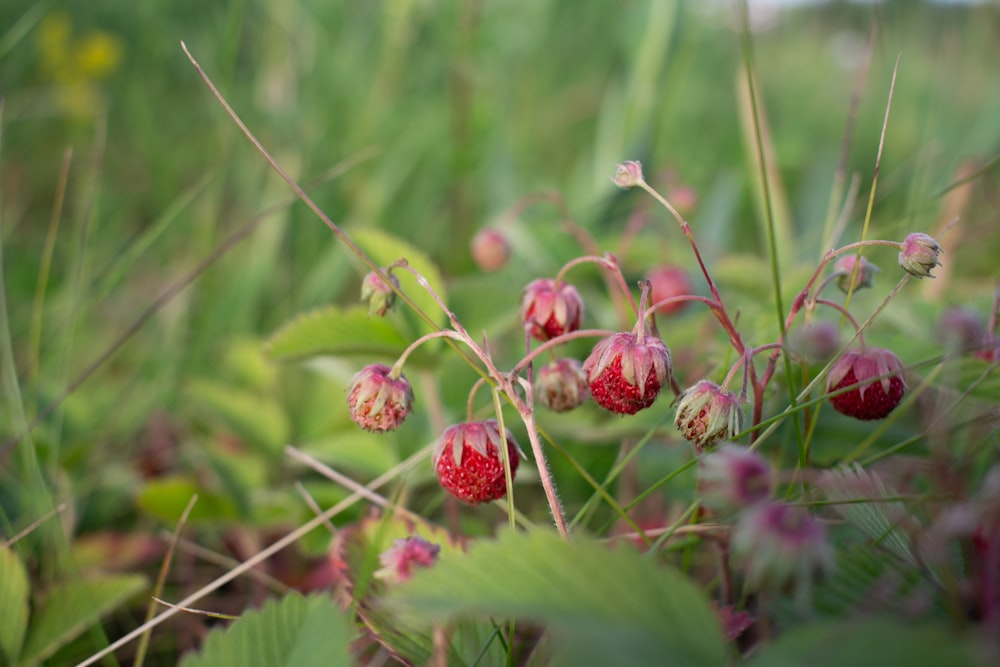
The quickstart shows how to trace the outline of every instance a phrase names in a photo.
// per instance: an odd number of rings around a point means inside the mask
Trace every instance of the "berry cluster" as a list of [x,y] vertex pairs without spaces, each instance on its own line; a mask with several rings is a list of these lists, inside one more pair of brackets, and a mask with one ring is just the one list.
[[[637,305],[614,255],[584,256],[567,263],[555,276],[533,279],[521,291],[518,313],[528,353],[506,373],[496,367],[487,347],[473,340],[436,294],[431,293],[449,316],[451,326],[416,340],[393,365],[371,364],[353,376],[346,398],[352,419],[364,429],[381,433],[399,428],[413,407],[413,390],[401,370],[410,351],[427,340],[443,336],[465,345],[483,366],[485,379],[515,408],[525,429],[555,524],[567,532],[536,425],[536,404],[557,413],[579,409],[592,399],[600,408],[625,417],[653,407],[665,387],[675,392],[673,426],[699,458],[698,489],[703,510],[736,519],[730,535],[733,559],[744,566],[748,586],[785,585],[791,580],[827,571],[832,561],[822,525],[802,508],[773,501],[774,477],[768,461],[755,451],[766,425],[765,401],[781,355],[804,365],[825,364],[816,380],[825,379],[825,398],[837,413],[860,420],[885,419],[900,405],[907,387],[902,361],[889,350],[865,345],[864,332],[848,309],[853,292],[874,288],[878,268],[860,253],[868,245],[887,245],[898,249],[898,265],[911,277],[926,278],[939,263],[940,245],[926,234],[909,234],[903,242],[861,241],[828,252],[792,304],[777,341],[751,346],[737,327],[700,254],[689,225],[670,204],[645,182],[639,162],[620,164],[612,181],[624,188],[639,187],[658,199],[678,220],[707,285],[707,296],[697,293],[687,271],[677,266],[655,267],[640,284],[640,299]],[[460,501],[474,505],[504,498],[524,456],[511,432],[497,419],[475,420],[470,396],[467,420],[444,429],[433,448],[432,463],[441,487]],[[682,390],[675,381],[671,352],[659,333],[656,317],[672,317],[694,302],[705,305],[729,340],[735,359],[721,383],[704,376]],[[589,263],[602,269],[625,321],[619,330],[582,329],[586,307],[580,291],[565,277],[572,268]],[[964,313],[953,313],[944,332],[953,348],[996,356],[997,339]],[[362,294],[372,315],[383,316],[393,307],[400,285],[392,269],[414,270],[403,262],[365,277]],[[500,271],[511,257],[512,247],[500,226],[482,229],[472,240],[471,257],[485,271]],[[390,562],[431,561],[431,551],[420,542],[398,546],[386,557]],[[598,339],[583,362],[560,354],[561,346],[586,336]],[[850,323],[856,332],[845,350],[840,326],[815,314],[821,308],[832,309],[841,323]],[[847,295],[843,305],[820,294],[830,284]],[[744,404],[752,403],[752,418],[747,426]],[[544,353],[553,358],[535,368],[535,360]],[[735,444],[742,438],[750,439],[751,448]],[[798,315],[804,314],[804,325],[793,326]]]

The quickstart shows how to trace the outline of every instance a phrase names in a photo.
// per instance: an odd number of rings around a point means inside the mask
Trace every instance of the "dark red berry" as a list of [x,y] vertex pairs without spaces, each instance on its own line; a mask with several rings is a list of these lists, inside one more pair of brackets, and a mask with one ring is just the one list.
[[633,414],[652,405],[661,389],[670,380],[671,362],[668,348],[658,337],[647,334],[641,337],[631,332],[619,332],[599,342],[584,364],[591,393],[597,403],[606,409],[619,414]]
[[831,393],[848,386],[858,384],[855,388],[830,397],[830,402],[839,413],[862,420],[874,420],[884,418],[898,406],[904,393],[905,383],[902,373],[902,364],[892,352],[878,347],[846,352],[834,365],[827,380],[827,392]]
[[500,444],[506,442],[511,470],[511,479],[515,476],[519,462],[519,451],[516,443],[508,431],[502,439],[496,420],[488,420],[483,422],[469,422],[451,426],[444,431],[436,446],[432,461],[442,487],[457,498],[473,505],[502,498],[508,492]]

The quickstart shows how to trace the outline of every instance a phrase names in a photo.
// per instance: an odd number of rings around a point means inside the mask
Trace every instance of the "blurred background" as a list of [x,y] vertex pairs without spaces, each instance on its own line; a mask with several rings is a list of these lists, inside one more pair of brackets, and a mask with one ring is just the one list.
[[[0,214],[3,268],[2,435],[9,440],[108,350],[115,351],[25,439],[0,457],[0,515],[10,536],[56,501],[64,501],[63,532],[75,546],[89,535],[149,535],[174,525],[192,490],[202,494],[195,516],[217,533],[216,547],[243,558],[266,536],[225,532],[233,524],[271,529],[312,515],[290,484],[301,476],[280,450],[288,442],[303,443],[365,480],[433,439],[433,413],[397,439],[355,433],[344,406],[344,385],[361,362],[326,359],[308,369],[269,360],[263,343],[288,320],[314,307],[355,304],[364,268],[291,193],[226,116],[181,50],[181,39],[254,133],[331,217],[347,230],[381,230],[419,250],[439,269],[452,306],[471,332],[488,331],[498,357],[513,361],[521,347],[515,311],[521,286],[584,252],[566,219],[619,257],[630,280],[662,262],[692,264],[673,222],[639,196],[617,190],[609,180],[617,161],[641,159],[649,181],[680,206],[749,326],[773,319],[759,183],[737,3],[640,0],[443,0],[76,2],[12,0],[0,6]],[[962,221],[942,238],[945,265],[938,280],[914,288],[910,303],[934,304],[893,317],[887,334],[931,349],[934,337],[922,315],[959,302],[988,310],[997,278],[1000,206],[1000,7],[996,2],[750,2],[749,21],[789,293],[794,293],[825,249],[830,220],[845,209],[842,244],[860,238],[894,64],[899,64],[869,236],[900,240],[912,230],[940,235],[957,216]],[[463,363],[439,360],[415,375],[439,383],[443,415],[458,420],[474,375]],[[488,225],[503,225],[512,246],[511,262],[494,274],[480,270],[469,255],[470,238]],[[115,345],[153,303],[237,232],[243,235],[188,287],[160,304],[125,343]],[[615,326],[597,271],[581,272],[592,325]],[[876,304],[895,280],[895,254],[886,248],[870,255],[890,275],[878,296],[858,295],[860,308]],[[150,541],[122,567],[153,567],[162,544]],[[344,495],[337,486],[316,479],[309,489],[322,505]],[[672,347],[705,335],[699,319],[673,331]],[[605,434],[556,420],[554,431],[599,441]],[[18,452],[30,445],[38,458],[38,476],[26,475]],[[513,214],[512,207],[534,192],[552,195]],[[637,238],[621,245],[635,219],[648,219]]]

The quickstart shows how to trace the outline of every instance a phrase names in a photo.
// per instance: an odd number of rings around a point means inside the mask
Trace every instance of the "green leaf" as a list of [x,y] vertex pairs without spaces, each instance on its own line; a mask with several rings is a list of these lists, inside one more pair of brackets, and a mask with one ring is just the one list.
[[283,665],[298,667],[348,667],[354,664],[349,651],[349,645],[355,634],[348,620],[329,595],[315,595],[307,597],[291,593],[282,599],[268,601],[260,611],[247,611],[228,628],[211,632],[205,641],[201,653],[189,656],[181,662],[181,667],[279,667]]
[[146,578],[140,575],[122,575],[118,576],[104,576],[67,582],[50,589],[39,604],[31,622],[30,630],[22,654],[22,663],[27,664],[36,664],[50,656],[61,647],[79,635],[87,628],[97,623],[102,616],[118,607],[147,587]]
[[[406,259],[408,264],[425,278],[430,286],[444,302],[448,302],[444,281],[438,268],[425,253],[406,242],[379,229],[369,227],[365,228],[352,228],[349,232],[354,242],[370,256],[373,261],[381,267],[386,267],[400,259]],[[434,321],[440,324],[445,322],[446,316],[426,289],[420,286],[412,273],[406,270],[395,270],[394,275],[399,279],[402,290]],[[426,331],[426,326],[410,332],[411,336]],[[397,301],[397,309],[406,307]]]
[[705,594],[677,571],[657,564],[620,545],[613,550],[589,538],[575,536],[568,542],[550,531],[538,530],[526,535],[505,530],[496,540],[476,543],[466,555],[445,553],[434,568],[418,572],[413,579],[388,595],[389,601],[424,621],[441,620],[460,614],[510,616],[547,622],[555,631],[553,650],[560,664],[591,665],[621,664],[638,665],[709,666],[725,664],[725,641]]
[[320,355],[353,356],[360,355],[371,355],[397,357],[407,346],[406,339],[396,328],[390,319],[368,315],[366,307],[358,305],[345,310],[333,305],[305,313],[292,320],[274,334],[266,343],[265,350],[273,359],[285,361]]
[[0,548],[0,619],[4,619],[0,623],[0,664],[17,664],[27,625],[29,610],[29,582],[26,570],[16,554],[8,548]]
[[188,520],[193,523],[211,521],[231,521],[239,516],[236,505],[233,500],[221,494],[200,487],[194,480],[181,476],[176,476],[151,480],[145,484],[137,500],[138,507],[170,525],[175,524],[181,516],[192,496],[197,494],[198,498]]
[[273,399],[262,397],[248,391],[240,390],[226,384],[209,380],[196,380],[187,385],[187,394],[200,408],[210,411],[246,443],[259,446],[263,452],[273,454],[279,453],[288,440],[290,429],[288,419],[282,407]]
[[985,664],[971,641],[966,641],[938,626],[921,627],[904,624],[884,618],[868,619],[812,624],[788,633],[763,650],[748,663],[748,667],[798,667],[802,665],[813,667],[884,667],[888,665],[905,665],[909,667],[939,667],[943,665],[960,665],[967,667]]

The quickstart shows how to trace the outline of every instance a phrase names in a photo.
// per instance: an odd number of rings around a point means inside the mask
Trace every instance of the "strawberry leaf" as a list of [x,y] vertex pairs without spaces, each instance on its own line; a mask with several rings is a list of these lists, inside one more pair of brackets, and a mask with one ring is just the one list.
[[553,629],[552,651],[557,664],[590,665],[624,664],[635,665],[713,666],[725,664],[725,644],[719,625],[704,594],[681,574],[618,545],[614,550],[589,538],[575,536],[568,542],[550,531],[537,530],[527,535],[506,531],[495,540],[475,543],[466,555],[443,552],[436,567],[416,573],[413,579],[388,595],[388,604],[398,607],[416,622],[442,621],[458,615],[516,617],[549,623]]

